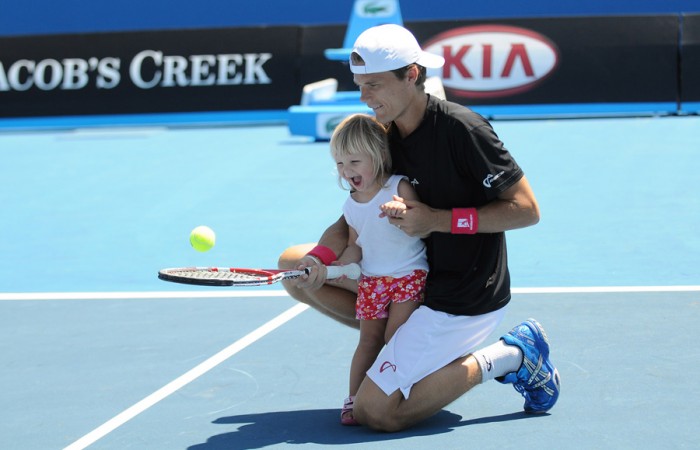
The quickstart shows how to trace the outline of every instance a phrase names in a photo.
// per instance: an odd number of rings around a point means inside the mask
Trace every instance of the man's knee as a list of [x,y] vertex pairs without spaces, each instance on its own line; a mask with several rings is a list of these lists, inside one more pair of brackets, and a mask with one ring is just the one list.
[[309,251],[313,248],[314,244],[299,244],[285,249],[283,253],[279,256],[278,263],[278,268],[282,270],[286,270],[295,269],[298,262]]
[[353,411],[354,412],[354,416],[359,423],[377,431],[388,432],[398,432],[408,427],[397,417],[396,411],[388,411],[382,412],[369,408],[360,407],[356,404]]
[[[399,404],[401,400],[401,393],[397,391],[391,396],[386,396],[383,392],[379,391],[373,394],[366,391],[356,396],[354,407],[354,416],[359,423],[375,430],[386,432],[395,432],[403,430],[409,426],[407,422],[401,418]],[[379,387],[373,386],[377,391]],[[364,401],[366,397],[369,401]]]
[[[312,248],[314,244],[299,244],[285,249],[278,259],[277,266],[279,270],[293,270],[297,268],[300,259]],[[311,301],[303,290],[296,287],[294,282],[288,280],[284,280],[280,283],[290,296],[295,299],[307,304],[312,304]]]

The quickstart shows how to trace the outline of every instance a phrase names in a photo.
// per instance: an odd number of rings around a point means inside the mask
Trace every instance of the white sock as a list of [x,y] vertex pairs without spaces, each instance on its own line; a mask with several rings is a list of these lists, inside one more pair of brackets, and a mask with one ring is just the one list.
[[500,339],[499,341],[478,351],[471,353],[476,359],[481,369],[482,375],[482,383],[518,370],[522,364],[523,358],[523,354],[519,347],[507,344]]

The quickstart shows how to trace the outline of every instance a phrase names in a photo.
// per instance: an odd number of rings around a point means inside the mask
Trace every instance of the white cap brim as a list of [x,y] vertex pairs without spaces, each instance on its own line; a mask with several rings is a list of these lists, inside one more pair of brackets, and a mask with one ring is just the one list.
[[355,43],[352,53],[356,53],[364,60],[364,65],[356,65],[352,63],[352,55],[350,59],[350,67],[353,74],[366,74],[386,72],[402,68],[411,64],[417,64],[427,68],[435,69],[444,66],[445,59],[441,56],[423,51],[412,33],[405,28],[394,24],[389,24],[373,27],[360,34]]

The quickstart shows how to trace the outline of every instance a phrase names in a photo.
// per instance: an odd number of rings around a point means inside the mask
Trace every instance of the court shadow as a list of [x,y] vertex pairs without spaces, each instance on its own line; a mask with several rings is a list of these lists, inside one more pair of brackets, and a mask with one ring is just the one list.
[[339,424],[339,409],[322,409],[320,410],[284,411],[224,417],[217,419],[212,423],[227,425],[238,425],[237,430],[209,437],[206,442],[188,447],[188,450],[234,450],[257,449],[280,444],[303,444],[342,445],[373,442],[393,441],[416,436],[438,435],[451,432],[462,426],[523,419],[533,417],[522,412],[462,421],[462,416],[444,410],[429,419],[410,429],[395,433],[384,433],[373,431],[364,427],[347,427]]

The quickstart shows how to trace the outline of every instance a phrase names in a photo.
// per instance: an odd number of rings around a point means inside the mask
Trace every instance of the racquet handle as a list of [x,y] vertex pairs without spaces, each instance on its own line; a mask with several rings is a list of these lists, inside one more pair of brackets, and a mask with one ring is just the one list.
[[356,280],[360,278],[361,272],[360,266],[354,262],[350,264],[341,266],[326,266],[327,270],[327,278],[330,279],[339,278],[345,276],[350,279]]

